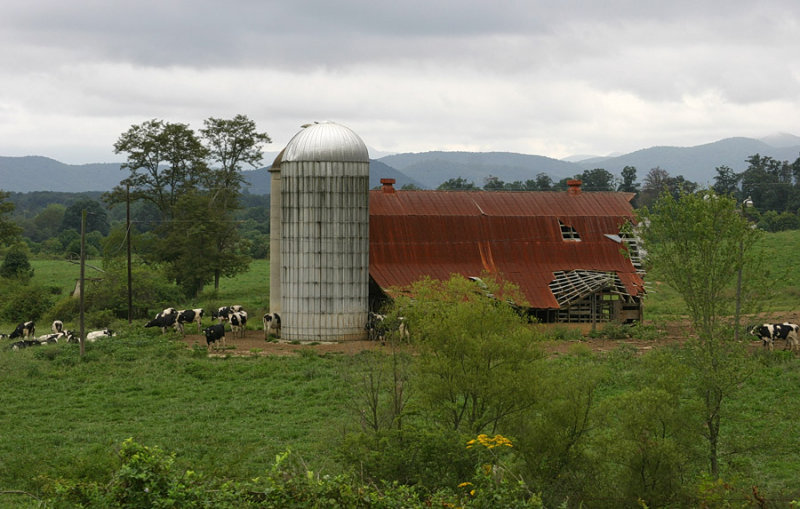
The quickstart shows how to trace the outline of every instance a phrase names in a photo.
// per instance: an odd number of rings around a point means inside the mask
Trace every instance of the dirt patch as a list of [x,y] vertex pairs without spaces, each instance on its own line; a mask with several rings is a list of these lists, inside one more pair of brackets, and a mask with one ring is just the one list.
[[[336,354],[353,355],[366,350],[387,350],[391,348],[375,341],[317,342],[309,342],[265,341],[262,330],[248,330],[243,338],[234,338],[230,332],[226,333],[227,347],[209,351],[211,356],[276,356],[299,355],[303,351],[313,351],[319,354],[331,353]],[[676,321],[665,325],[664,335],[654,340],[588,338],[590,326],[575,326],[582,332],[582,339],[543,342],[542,347],[553,356],[569,354],[579,349],[587,349],[596,353],[605,353],[621,348],[630,348],[638,355],[663,346],[681,344],[693,335],[691,325],[686,321]],[[751,317],[743,318],[742,324],[791,322],[800,324],[800,313],[794,312],[783,315],[774,314],[765,314],[755,318]],[[190,348],[207,348],[204,335],[188,334],[181,340]],[[753,337],[745,333],[743,339],[753,351],[761,347],[761,341],[752,341]],[[783,341],[778,341],[774,348],[779,349],[784,347]],[[562,323],[558,327],[565,327]]]

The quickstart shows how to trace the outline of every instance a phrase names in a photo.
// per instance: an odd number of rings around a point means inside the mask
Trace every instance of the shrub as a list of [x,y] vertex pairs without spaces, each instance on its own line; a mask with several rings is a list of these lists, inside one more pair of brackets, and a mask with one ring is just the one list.
[[0,276],[10,279],[16,279],[27,283],[33,277],[34,271],[30,264],[26,250],[19,246],[15,246],[8,251],[0,268]]
[[50,288],[36,285],[26,285],[16,282],[8,281],[0,291],[0,318],[15,323],[30,320],[39,320],[52,304],[52,294]]

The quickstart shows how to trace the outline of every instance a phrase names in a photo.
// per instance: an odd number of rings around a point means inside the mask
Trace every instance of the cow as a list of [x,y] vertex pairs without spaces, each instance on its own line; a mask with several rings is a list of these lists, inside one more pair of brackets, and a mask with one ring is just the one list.
[[198,333],[201,331],[202,325],[202,319],[204,311],[201,307],[196,309],[179,310],[175,324],[175,328],[183,335],[185,335],[184,324],[189,323],[196,322]]
[[32,321],[28,321],[18,324],[14,331],[10,334],[9,339],[14,339],[20,337],[24,338],[33,337],[35,332],[35,323]]
[[177,321],[178,311],[174,308],[165,308],[164,310],[155,316],[155,318],[144,325],[145,328],[152,327],[161,327],[162,333],[166,333],[166,329],[175,325],[176,319]]
[[12,350],[17,350],[31,346],[40,346],[42,343],[35,339],[25,339],[12,343],[10,346]]
[[773,324],[767,323],[753,327],[749,333],[762,340],[763,346],[772,350],[774,345],[774,340],[778,339],[787,340],[786,348],[797,349],[800,345],[798,342],[798,325],[786,322],[778,324]]
[[63,322],[60,320],[54,320],[51,326],[51,329],[54,334],[58,334],[62,332],[63,330]]
[[93,342],[101,338],[110,337],[115,335],[113,331],[109,329],[104,329],[102,330],[92,331],[87,333],[85,341],[88,342]]
[[244,337],[246,329],[247,317],[247,313],[242,310],[240,311],[233,311],[228,315],[228,319],[230,323],[232,332],[235,338],[238,332],[239,337]]
[[58,343],[59,339],[65,338],[64,337],[63,333],[53,333],[35,338],[41,344],[53,344]]
[[203,330],[207,341],[207,348],[210,349],[212,344],[216,344],[216,342],[225,343],[225,327],[223,323],[217,323],[219,324],[214,324],[208,327]]
[[231,306],[225,306],[221,307],[216,311],[212,311],[212,319],[218,320],[219,322],[228,321],[230,314],[234,312],[243,312],[244,310],[243,306],[239,305],[233,305]]
[[280,338],[281,326],[281,319],[278,313],[268,313],[263,316],[263,322],[264,336],[265,340],[267,340],[271,331],[274,331],[275,338]]
[[387,315],[380,314],[370,311],[367,317],[367,321],[365,325],[365,329],[367,332],[368,339],[373,341],[378,340],[383,341],[385,337],[386,331],[385,320]]

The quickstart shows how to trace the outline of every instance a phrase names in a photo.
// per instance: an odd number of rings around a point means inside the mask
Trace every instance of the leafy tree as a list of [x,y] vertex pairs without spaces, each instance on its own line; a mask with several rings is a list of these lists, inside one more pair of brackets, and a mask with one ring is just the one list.
[[584,170],[581,175],[576,175],[575,178],[582,181],[582,188],[586,191],[612,191],[615,189],[614,182],[614,175],[602,168],[596,168],[591,170]]
[[0,269],[0,276],[10,279],[17,279],[26,283],[33,277],[34,270],[31,266],[25,249],[20,246],[14,246],[6,254]]
[[539,173],[534,180],[526,180],[525,186],[527,190],[534,191],[548,191],[552,190],[553,186],[553,182],[551,177],[545,173]]
[[399,189],[404,190],[420,190],[423,189],[419,186],[415,184],[411,183],[406,183]]
[[761,211],[773,210],[779,213],[787,210],[795,192],[791,184],[793,173],[793,167],[786,161],[781,162],[768,156],[762,156],[755,154],[746,160],[749,165],[742,175],[742,195],[751,197],[757,208]]
[[663,193],[650,209],[646,208],[639,213],[640,232],[648,262],[663,281],[675,290],[684,302],[698,338],[697,342],[690,342],[691,355],[687,355],[693,369],[694,390],[703,402],[705,437],[707,441],[710,472],[716,478],[719,474],[719,450],[723,403],[749,375],[750,371],[740,343],[733,340],[725,317],[729,316],[739,293],[734,294],[730,289],[738,274],[757,263],[753,250],[759,231],[753,229],[734,199],[717,195],[710,190],[704,193],[691,194],[683,192],[677,200],[669,193]]
[[81,230],[82,212],[85,208],[87,212],[86,217],[86,232],[98,231],[104,236],[108,234],[110,228],[106,211],[98,201],[90,199],[80,199],[75,202],[65,209],[61,227],[61,229],[73,229],[78,232]]
[[36,215],[32,222],[32,231],[26,232],[26,236],[37,242],[41,242],[51,238],[57,236],[61,229],[66,208],[64,205],[57,203],[51,203],[43,210]]
[[714,178],[715,182],[713,188],[715,192],[720,195],[731,195],[738,198],[738,185],[741,177],[737,174],[729,167],[724,165],[714,168],[717,174]]
[[[229,120],[214,118],[210,118],[204,121],[204,128],[200,130],[201,136],[207,147],[207,156],[210,161],[211,170],[208,174],[207,188],[210,195],[210,205],[216,208],[222,223],[216,229],[225,229],[231,218],[231,211],[239,208],[244,178],[241,172],[243,164],[256,167],[263,158],[262,145],[271,141],[268,135],[257,131],[255,122],[240,114]],[[215,289],[219,289],[219,280],[222,275],[230,276],[247,269],[246,259],[236,252],[241,244],[238,229],[227,227],[228,233],[209,238],[216,240],[215,253],[211,268],[213,272]]]
[[496,191],[505,189],[506,183],[500,178],[496,176],[490,175],[484,178],[484,184],[483,189],[487,191]]
[[621,182],[617,188],[617,191],[639,193],[639,186],[636,182],[637,169],[633,166],[625,166],[621,172]]
[[127,153],[127,160],[120,168],[129,170],[129,176],[106,197],[111,204],[126,202],[126,186],[130,188],[131,200],[146,200],[156,205],[163,219],[170,219],[172,215],[172,208],[182,192],[195,186],[202,181],[207,181],[207,174],[205,162],[208,152],[192,130],[185,124],[175,124],[154,119],[132,127],[120,136],[114,146],[115,154]]
[[466,179],[462,177],[458,177],[449,179],[438,186],[436,190],[478,190],[478,188],[473,182]]
[[8,217],[13,211],[16,205],[12,202],[6,201],[10,193],[0,190],[0,244],[7,244],[18,238],[21,232],[21,228],[10,220]]
[[524,302],[513,285],[487,276],[477,283],[455,274],[449,281],[424,279],[412,285],[408,292],[413,298],[402,296],[396,300],[395,311],[406,318],[420,347],[418,388],[421,397],[440,422],[450,429],[470,433],[493,433],[501,423],[532,404],[532,392],[537,385],[535,363],[542,356],[535,347],[533,333],[509,302]]

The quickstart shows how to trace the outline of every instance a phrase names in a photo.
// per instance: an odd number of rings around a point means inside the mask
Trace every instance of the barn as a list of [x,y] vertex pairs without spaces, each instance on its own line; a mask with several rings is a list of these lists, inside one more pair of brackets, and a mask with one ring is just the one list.
[[447,279],[454,273],[477,279],[484,272],[500,275],[518,286],[530,306],[530,314],[545,323],[591,323],[609,321],[633,322],[642,320],[643,272],[636,240],[620,228],[633,219],[632,193],[604,192],[582,192],[580,180],[571,180],[567,192],[401,191],[394,189],[394,179],[381,179],[381,189],[369,191],[369,249],[370,301],[373,306],[390,297],[393,289],[406,286],[426,275],[436,279]]
[[478,279],[484,273],[496,274],[518,286],[527,301],[529,314],[542,322],[593,323],[604,321],[634,322],[642,319],[643,273],[635,239],[621,228],[633,218],[632,193],[582,192],[580,180],[570,181],[567,192],[396,191],[393,179],[381,179],[381,188],[369,190],[369,156],[365,143],[351,130],[333,122],[308,124],[292,138],[270,168],[272,188],[271,217],[270,312],[281,314],[283,339],[340,341],[364,339],[368,310],[374,310],[396,290],[425,276],[446,280],[454,273]]

